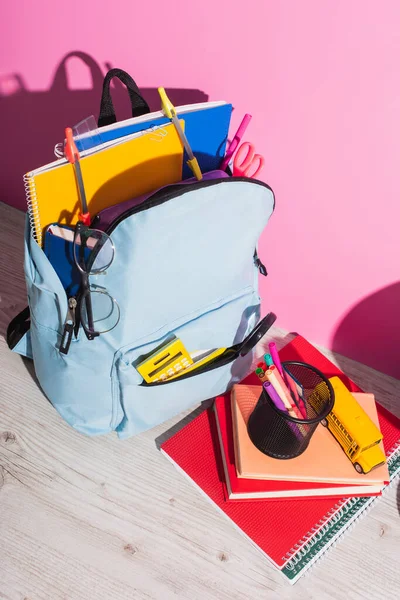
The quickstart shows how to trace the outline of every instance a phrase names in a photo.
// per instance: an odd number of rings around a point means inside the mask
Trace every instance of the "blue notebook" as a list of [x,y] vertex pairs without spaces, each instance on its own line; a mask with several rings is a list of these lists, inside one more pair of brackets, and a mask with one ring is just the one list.
[[[81,284],[81,275],[74,261],[73,242],[52,234],[47,230],[45,235],[44,244],[44,251],[46,255],[57,274],[66,292],[68,298],[77,295]],[[86,259],[90,253],[90,249],[85,249]],[[72,230],[72,228],[67,228]]]
[[[184,106],[176,108],[177,114],[185,120],[185,132],[192,150],[196,157],[203,173],[218,169],[225,153],[232,111],[232,105],[220,102],[211,102]],[[75,140],[79,151],[87,150],[95,146],[97,142],[106,143],[149,128],[153,126],[158,126],[171,122],[159,111],[97,129],[99,135],[84,137]],[[187,157],[185,156],[183,164],[182,180],[194,176],[186,163]]]

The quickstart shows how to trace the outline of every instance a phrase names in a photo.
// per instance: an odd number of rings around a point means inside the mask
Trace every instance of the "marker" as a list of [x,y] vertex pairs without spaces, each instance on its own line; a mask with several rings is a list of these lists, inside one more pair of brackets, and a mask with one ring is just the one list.
[[290,395],[290,393],[286,386],[277,369],[276,366],[272,366],[266,371],[265,375],[267,379],[271,383],[281,399],[287,410],[290,416],[297,419],[302,419],[302,416],[299,410],[294,404]]
[[[287,412],[286,408],[279,395],[271,383],[268,381],[263,384],[263,388],[270,398],[274,404],[277,409],[283,412]],[[298,439],[302,439],[303,436],[298,426],[294,423],[288,421],[289,426]]]
[[163,87],[159,87],[158,92],[160,96],[163,111],[167,117],[171,120],[174,125],[183,145],[184,145],[186,151],[189,159],[187,163],[198,181],[202,179],[202,173],[196,158],[194,156],[188,141],[179,121],[177,115],[175,108],[169,99]]
[[294,397],[294,400],[304,419],[308,419],[304,400],[299,395],[296,385],[290,373],[285,369],[284,372],[285,376],[285,380],[289,387]]
[[261,381],[262,382],[266,381],[265,373],[264,373],[263,369],[260,368],[256,368],[255,373],[258,376]]
[[272,358],[274,364],[277,368],[281,376],[284,377],[284,374],[283,369],[281,364],[275,342],[270,342],[269,345],[270,354]]
[[274,404],[278,409],[285,413],[288,413],[287,409],[285,405],[282,401],[279,395],[273,386],[270,381],[267,381],[263,383],[263,387]]
[[250,114],[245,114],[245,115],[240,124],[238,129],[229,145],[224,158],[221,163],[220,170],[224,171],[227,167],[242,138],[245,132],[252,117]]
[[264,372],[265,368],[265,365],[263,361],[261,363],[260,361],[257,365],[257,368],[259,368],[263,369]]
[[268,353],[264,355],[264,360],[267,367],[269,367],[273,365],[274,364],[272,358],[271,354]]

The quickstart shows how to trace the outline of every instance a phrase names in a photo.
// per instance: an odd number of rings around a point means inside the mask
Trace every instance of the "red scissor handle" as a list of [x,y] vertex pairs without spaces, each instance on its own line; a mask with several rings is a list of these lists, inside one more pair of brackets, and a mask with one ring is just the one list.
[[233,176],[242,176],[251,178],[255,178],[264,166],[265,162],[263,155],[255,154],[255,148],[250,142],[244,142],[239,148],[234,159],[233,172]]

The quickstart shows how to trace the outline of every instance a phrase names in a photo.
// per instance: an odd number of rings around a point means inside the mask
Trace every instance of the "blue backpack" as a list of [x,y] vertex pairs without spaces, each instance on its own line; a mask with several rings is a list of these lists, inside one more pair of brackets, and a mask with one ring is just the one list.
[[[258,239],[274,209],[274,195],[268,185],[255,179],[228,176],[223,170],[206,173],[201,181],[188,180],[167,186],[148,195],[104,210],[93,218],[91,226],[104,231],[111,237],[115,250],[115,258],[106,273],[97,276],[112,298],[119,302],[120,320],[114,329],[89,340],[81,327],[69,332],[67,345],[65,341],[71,313],[67,294],[54,268],[31,234],[29,219],[26,219],[24,267],[29,306],[11,321],[7,332],[7,343],[13,351],[33,359],[36,374],[43,391],[63,418],[79,432],[89,435],[104,434],[115,430],[120,438],[126,438],[150,428],[197,403],[227,391],[248,373],[253,357],[252,349],[277,318],[272,312],[260,321],[259,272],[267,273],[256,252]],[[147,383],[135,367],[139,358],[150,353],[173,335],[181,340],[188,352],[226,348],[216,359],[170,381]]]
[[[122,318],[116,328],[89,341],[81,328],[72,340],[67,354],[60,352],[64,324],[68,310],[68,301],[64,288],[45,254],[32,237],[28,218],[25,231],[25,256],[24,267],[30,306],[11,322],[8,331],[8,342],[13,351],[33,358],[36,374],[44,392],[63,418],[78,431],[90,435],[102,434],[115,430],[122,439],[150,428],[197,403],[227,391],[247,374],[252,360],[252,349],[276,318],[270,313],[260,324],[260,298],[258,294],[258,274],[263,268],[255,250],[258,239],[274,208],[274,197],[270,188],[261,181],[227,176],[220,171],[219,177],[197,182],[168,186],[150,195],[139,204],[120,213],[106,228],[115,246],[115,259],[102,280],[110,295],[118,299]],[[163,383],[147,384],[133,365],[139,356],[147,354],[172,334],[181,339],[188,351],[223,347],[229,349],[220,358],[188,375]],[[101,213],[96,221],[101,223]]]

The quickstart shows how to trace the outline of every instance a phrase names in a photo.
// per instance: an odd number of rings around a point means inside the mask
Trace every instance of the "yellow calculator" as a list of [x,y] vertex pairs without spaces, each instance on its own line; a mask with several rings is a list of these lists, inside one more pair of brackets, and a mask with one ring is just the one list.
[[146,356],[142,358],[138,364],[135,364],[135,367],[147,383],[154,383],[158,381],[163,381],[179,374],[179,373],[193,364],[193,360],[180,339],[173,336]]

